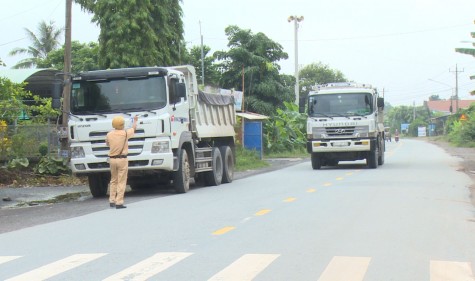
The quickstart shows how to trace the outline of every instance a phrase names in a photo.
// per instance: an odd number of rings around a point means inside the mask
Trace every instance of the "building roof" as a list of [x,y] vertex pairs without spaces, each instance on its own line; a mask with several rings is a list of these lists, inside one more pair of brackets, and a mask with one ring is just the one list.
[[[453,110],[455,113],[456,109],[456,105],[457,101],[453,100],[435,100],[433,101],[426,101],[425,104],[428,109],[433,112],[451,113],[450,112],[450,106],[452,105]],[[458,100],[458,106],[460,109],[464,109],[468,108],[471,104],[475,102],[475,100]]]
[[35,78],[45,79],[46,78],[53,78],[61,71],[54,69],[0,69],[0,77],[4,77],[10,80],[15,83],[20,83],[24,82],[28,80],[36,80]]
[[269,118],[268,116],[262,115],[256,113],[248,112],[238,112],[240,113],[236,113],[236,115],[249,120],[264,120]]

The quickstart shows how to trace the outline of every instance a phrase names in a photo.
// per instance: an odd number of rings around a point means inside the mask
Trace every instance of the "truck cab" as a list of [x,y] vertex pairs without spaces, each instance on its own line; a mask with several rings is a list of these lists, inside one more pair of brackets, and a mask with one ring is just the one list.
[[341,161],[352,161],[366,159],[368,165],[371,169],[384,164],[384,152],[385,148],[383,119],[384,99],[380,97],[377,90],[369,84],[346,83],[333,83],[322,85],[318,85],[308,94],[307,145],[307,150],[311,155],[312,169],[319,169],[323,166],[336,166]]

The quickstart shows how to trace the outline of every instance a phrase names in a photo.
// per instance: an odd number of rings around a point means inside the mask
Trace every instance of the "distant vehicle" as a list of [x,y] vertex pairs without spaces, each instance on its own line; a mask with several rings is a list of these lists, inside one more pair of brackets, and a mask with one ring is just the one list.
[[386,142],[387,141],[392,142],[392,137],[390,129],[390,127],[385,127],[385,131],[384,133]]
[[377,90],[370,85],[351,83],[332,83],[323,85],[317,85],[314,90],[310,92],[308,98],[307,141],[307,150],[311,155],[312,169],[319,169],[323,166],[333,166],[338,165],[339,161],[352,161],[366,159],[367,165],[371,168],[376,168],[384,163],[385,137],[383,120],[384,106],[384,98],[379,97]]
[[175,67],[143,67],[93,71],[81,73],[73,78],[68,133],[71,155],[71,168],[74,174],[87,176],[91,193],[94,197],[105,196],[110,178],[108,155],[109,149],[105,144],[106,133],[112,129],[111,122],[114,116],[121,115],[126,118],[126,127],[131,126],[133,117],[139,114],[139,120],[135,135],[129,141],[129,153],[127,157],[129,162],[128,183],[132,189],[172,183],[177,193],[184,193],[189,190],[190,179],[194,177],[209,186],[233,181],[235,158],[234,126],[236,122],[233,97],[228,95],[208,94],[198,91],[194,66],[177,66]]

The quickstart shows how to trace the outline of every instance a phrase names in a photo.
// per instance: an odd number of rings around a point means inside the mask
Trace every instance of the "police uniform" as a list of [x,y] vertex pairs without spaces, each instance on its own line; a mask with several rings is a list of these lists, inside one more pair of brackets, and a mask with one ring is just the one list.
[[118,209],[125,208],[124,203],[124,197],[127,180],[128,166],[128,161],[127,157],[128,151],[128,139],[134,136],[137,119],[137,115],[134,119],[133,127],[124,131],[124,118],[121,116],[116,116],[112,121],[112,125],[114,129],[107,134],[106,143],[110,148],[109,156],[110,160],[110,165],[111,179],[109,189],[110,196],[109,197],[110,206]]

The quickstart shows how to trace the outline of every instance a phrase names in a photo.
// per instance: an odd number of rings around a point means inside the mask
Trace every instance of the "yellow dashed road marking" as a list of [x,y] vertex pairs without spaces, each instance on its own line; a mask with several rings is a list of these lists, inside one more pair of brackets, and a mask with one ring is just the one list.
[[345,179],[342,177],[338,177],[335,179],[339,181]]
[[229,227],[225,227],[215,231],[216,232],[211,233],[214,235],[221,235],[226,233],[235,229],[235,227],[231,226],[227,226]]
[[256,213],[255,212],[255,216],[261,216],[266,214],[270,212],[272,210],[268,209],[265,209],[261,210]]
[[296,200],[296,198],[292,197],[290,197],[286,199],[285,198],[284,202],[292,202]]
[[332,185],[332,183],[328,182],[327,182],[322,185],[327,187]]
[[316,192],[316,189],[312,188],[309,189],[305,192],[311,193]]

